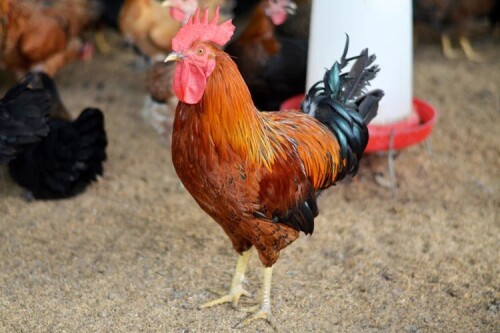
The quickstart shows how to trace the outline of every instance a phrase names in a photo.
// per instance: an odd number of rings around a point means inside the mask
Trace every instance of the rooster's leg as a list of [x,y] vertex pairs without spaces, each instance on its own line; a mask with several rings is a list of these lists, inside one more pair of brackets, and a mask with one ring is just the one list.
[[225,303],[232,302],[235,308],[238,304],[239,300],[241,296],[245,296],[249,297],[252,295],[244,289],[242,283],[244,279],[244,275],[250,256],[252,249],[249,249],[241,254],[238,260],[235,272],[231,283],[230,290],[228,294],[221,297],[210,302],[204,304],[199,307],[202,308],[206,308]]
[[263,284],[261,294],[262,299],[260,307],[258,306],[247,309],[250,311],[256,311],[255,313],[241,323],[240,326],[246,326],[251,322],[258,319],[264,319],[268,321],[274,327],[272,314],[271,309],[271,287],[272,275],[273,267],[265,267],[263,273]]
[[455,59],[457,58],[457,54],[455,50],[453,49],[450,36],[446,34],[442,34],[441,36],[441,40],[443,52],[446,58],[451,59]]
[[479,62],[483,61],[483,59],[479,54],[475,52],[471,45],[469,39],[466,37],[462,36],[459,38],[459,42],[467,58],[471,61],[475,62]]

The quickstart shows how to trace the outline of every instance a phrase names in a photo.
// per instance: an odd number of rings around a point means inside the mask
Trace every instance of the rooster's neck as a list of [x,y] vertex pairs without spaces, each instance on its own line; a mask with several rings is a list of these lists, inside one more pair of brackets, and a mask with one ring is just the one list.
[[273,157],[272,148],[266,132],[267,127],[264,120],[254,105],[249,90],[239,72],[236,65],[226,53],[218,51],[216,61],[216,67],[208,79],[205,91],[202,100],[196,106],[197,119],[201,122],[204,134],[210,137],[206,138],[211,141],[217,146],[229,146],[235,152],[250,162],[268,164],[272,163]]

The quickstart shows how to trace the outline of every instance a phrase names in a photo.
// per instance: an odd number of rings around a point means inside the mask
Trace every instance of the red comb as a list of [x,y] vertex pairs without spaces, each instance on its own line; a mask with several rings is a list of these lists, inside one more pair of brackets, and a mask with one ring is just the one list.
[[189,48],[196,41],[209,41],[222,46],[229,41],[234,32],[235,28],[230,19],[217,26],[217,23],[219,16],[219,6],[217,6],[214,16],[210,22],[208,22],[208,7],[205,11],[203,16],[200,20],[200,9],[198,8],[194,16],[190,17],[188,21],[178,32],[172,42],[172,47],[174,51],[178,52]]

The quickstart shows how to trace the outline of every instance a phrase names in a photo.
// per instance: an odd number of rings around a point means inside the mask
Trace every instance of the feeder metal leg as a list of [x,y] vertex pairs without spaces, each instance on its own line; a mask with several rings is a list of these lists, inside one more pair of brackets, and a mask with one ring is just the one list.
[[393,198],[395,198],[397,194],[397,182],[395,174],[394,161],[394,139],[395,135],[394,133],[394,129],[392,129],[390,133],[389,141],[388,162],[389,174],[391,182],[391,191]]

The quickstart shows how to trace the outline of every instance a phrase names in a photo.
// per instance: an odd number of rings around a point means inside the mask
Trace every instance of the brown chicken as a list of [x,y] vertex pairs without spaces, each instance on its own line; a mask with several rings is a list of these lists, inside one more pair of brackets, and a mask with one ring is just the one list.
[[147,93],[142,111],[142,115],[146,122],[153,126],[162,139],[166,139],[168,146],[171,142],[171,134],[175,108],[178,101],[173,91],[173,79],[175,67],[173,63],[156,62],[147,70]]
[[297,6],[291,0],[262,0],[260,4],[256,7],[246,27],[237,38],[226,45],[225,51],[233,57],[250,91],[255,105],[261,110],[277,110],[286,99],[305,92],[308,49],[308,40],[304,39],[280,35],[275,30],[276,25],[280,25],[286,21],[290,15],[294,13]]
[[173,63],[156,62],[147,72],[147,91],[151,96],[153,100],[164,103],[168,102],[171,98],[175,98],[173,90],[173,81],[174,71],[175,67]]
[[52,76],[66,64],[79,58],[83,44],[77,35],[85,25],[82,20],[78,19],[78,15],[73,16],[73,11],[66,12],[63,8],[48,8],[34,2],[18,0],[2,0],[0,7],[0,30],[1,56],[0,61],[4,67],[15,71],[18,77],[31,70],[41,70]]
[[197,0],[166,0],[162,4],[156,0],[126,0],[123,5],[119,15],[118,21],[119,27],[126,40],[138,48],[138,51],[149,58],[163,58],[166,53],[170,52],[171,48],[171,43],[173,38],[181,26],[182,22],[192,15],[198,6]]
[[486,18],[491,15],[495,7],[497,0],[415,0],[413,3],[413,13],[414,17],[417,22],[423,22],[428,24],[441,34],[441,41],[444,55],[450,59],[456,58],[457,54],[453,48],[451,38],[453,36],[458,38],[459,43],[468,59],[472,61],[481,61],[482,57],[474,51],[469,40],[470,25],[476,20],[482,17]]
[[98,21],[101,13],[101,6],[97,0],[42,0],[42,14],[57,18],[64,26],[69,35],[73,37],[80,37],[87,28]]
[[309,35],[310,20],[312,5],[312,0],[293,0],[297,6],[294,15],[289,17],[283,24],[277,27],[277,32],[285,36],[308,39]]
[[219,18],[219,22],[221,22],[232,18],[233,14],[232,12],[235,5],[234,0],[199,0],[199,8],[208,8],[211,15],[215,13],[216,8],[220,8]]
[[[261,304],[254,315],[245,320],[243,325],[260,318],[271,320],[271,289],[272,267],[278,259],[280,252],[296,239],[301,231],[309,235],[314,229],[314,219],[318,214],[316,199],[319,193],[347,175],[356,173],[360,159],[368,141],[367,123],[375,116],[383,91],[377,90],[365,94],[365,88],[379,70],[373,63],[376,58],[365,50],[357,57],[346,59],[348,43],[341,58],[326,73],[323,80],[310,89],[303,104],[302,111],[270,112],[259,112],[252,101],[250,93],[232,58],[220,49],[232,36],[235,28],[230,21],[217,25],[217,14],[209,23],[207,11],[200,19],[199,11],[178,33],[173,41],[173,51],[164,61],[177,61],[174,77],[173,88],[179,100],[175,115],[172,142],[172,160],[177,173],[185,187],[204,211],[222,227],[240,256],[228,295],[203,305],[209,307],[228,302],[237,305],[242,295],[250,295],[241,285],[251,250],[254,246],[264,267],[264,275]],[[352,59],[357,59],[348,73],[341,73]]]

